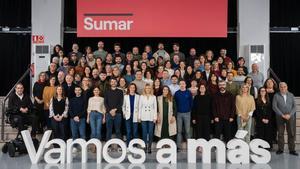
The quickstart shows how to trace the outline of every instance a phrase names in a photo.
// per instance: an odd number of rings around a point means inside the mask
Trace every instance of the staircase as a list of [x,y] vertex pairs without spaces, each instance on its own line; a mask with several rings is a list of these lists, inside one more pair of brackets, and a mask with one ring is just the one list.
[[[296,97],[297,113],[296,131],[296,142],[297,146],[300,146],[300,97]],[[17,130],[12,128],[11,127],[9,124],[5,124],[4,133],[4,140],[0,140],[0,144],[1,142],[5,142],[11,139],[15,138],[16,134],[17,134]],[[2,118],[2,104],[0,104],[0,122],[1,122]],[[0,103],[2,103],[2,101],[4,98],[5,97],[0,97]],[[285,135],[285,141],[287,141],[287,132]],[[2,127],[1,124],[1,123],[0,123],[0,127]]]

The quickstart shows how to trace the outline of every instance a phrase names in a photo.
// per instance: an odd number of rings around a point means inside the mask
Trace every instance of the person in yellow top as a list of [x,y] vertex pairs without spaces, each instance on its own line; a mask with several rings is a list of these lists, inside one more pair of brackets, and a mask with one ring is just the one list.
[[53,76],[49,78],[49,83],[48,85],[44,87],[43,93],[44,109],[44,120],[46,123],[47,129],[51,129],[51,119],[49,117],[49,111],[50,101],[53,97],[55,95],[56,89],[56,85],[55,87],[56,82],[56,78],[57,77]]
[[244,139],[248,144],[250,141],[251,131],[252,119],[252,115],[255,109],[255,101],[253,96],[251,95],[250,94],[250,87],[246,84],[241,85],[240,94],[236,96],[236,105],[237,119],[238,129],[241,130],[245,130],[248,132]]

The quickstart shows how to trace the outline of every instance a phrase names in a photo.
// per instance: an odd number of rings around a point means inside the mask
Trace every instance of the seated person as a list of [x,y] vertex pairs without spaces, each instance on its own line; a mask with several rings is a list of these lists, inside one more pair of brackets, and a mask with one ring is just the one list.
[[37,123],[37,119],[35,115],[34,115],[32,111],[33,109],[33,105],[31,99],[28,95],[24,94],[24,88],[23,84],[19,83],[18,83],[15,88],[15,93],[12,93],[9,98],[8,109],[9,112],[12,113],[10,118],[14,120],[14,122],[17,127],[19,131],[26,130],[25,124],[28,124],[32,126],[32,128],[31,135],[34,139],[36,135]]

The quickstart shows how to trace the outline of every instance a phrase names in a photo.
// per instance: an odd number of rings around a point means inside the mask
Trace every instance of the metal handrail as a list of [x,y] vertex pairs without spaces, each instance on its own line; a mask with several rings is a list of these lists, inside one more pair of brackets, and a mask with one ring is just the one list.
[[2,113],[1,128],[1,139],[3,142],[4,138],[4,133],[5,121],[5,117],[6,107],[5,107],[7,99],[8,99],[11,94],[14,90],[17,84],[21,82],[31,71],[31,66],[30,64],[28,68],[24,73],[14,85],[10,90],[6,96],[4,98],[2,102]]
[[271,74],[272,75],[277,83],[280,83],[281,81],[279,77],[277,75],[273,70],[274,69],[270,68],[268,70],[269,78]]

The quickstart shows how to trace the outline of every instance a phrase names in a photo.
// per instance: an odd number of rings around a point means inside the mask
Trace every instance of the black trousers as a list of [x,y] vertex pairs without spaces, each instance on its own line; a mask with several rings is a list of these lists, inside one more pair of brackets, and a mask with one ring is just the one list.
[[221,135],[223,135],[223,139],[226,143],[230,140],[232,139],[232,124],[233,123],[229,122],[229,119],[225,120],[226,119],[219,119],[219,122],[215,122],[215,138],[221,139]]
[[197,140],[198,138],[202,138],[208,140],[210,140],[210,121],[211,121],[209,116],[197,116],[196,119],[195,132]]
[[64,140],[66,140],[67,136],[66,138],[66,132],[65,134],[66,128],[66,121],[64,118],[62,121],[58,121],[54,120],[54,118],[51,119],[51,124],[53,132],[53,138],[58,138]]
[[36,135],[37,127],[38,123],[37,122],[37,118],[34,114],[28,113],[20,113],[16,114],[12,116],[13,120],[17,127],[19,131],[25,130],[28,128],[24,126],[26,125],[30,125],[32,126],[31,135],[33,137],[37,136]]
[[273,144],[272,145],[273,138],[272,140],[273,136],[272,129],[272,124],[271,126],[270,122],[267,124],[263,124],[262,122],[258,122],[255,129],[256,129],[256,138],[262,139],[268,142],[269,143],[271,148],[274,146],[272,146]]
[[37,118],[37,125],[38,129],[42,131],[43,129],[47,124],[44,117],[44,104],[40,104],[36,103],[34,104],[36,109],[35,110],[35,114]]

